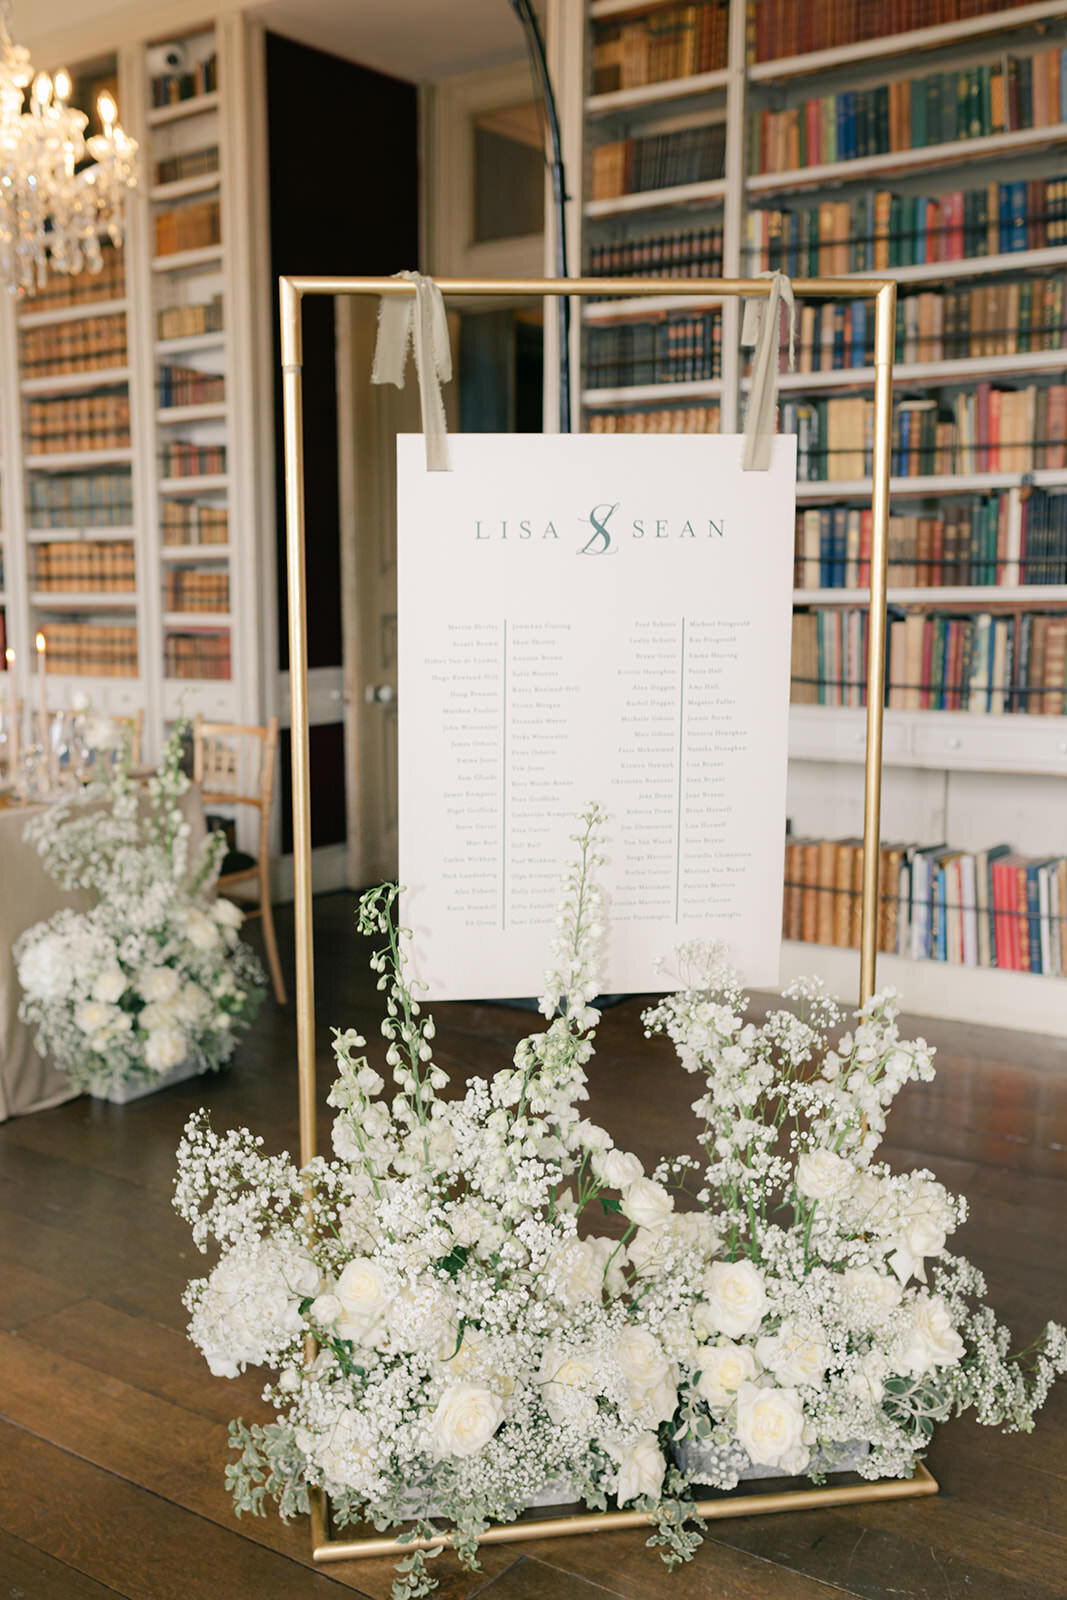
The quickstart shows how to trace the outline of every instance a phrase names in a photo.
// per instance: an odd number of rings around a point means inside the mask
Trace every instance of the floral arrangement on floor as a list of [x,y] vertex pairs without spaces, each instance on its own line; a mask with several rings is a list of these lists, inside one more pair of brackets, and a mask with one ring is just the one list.
[[75,1086],[101,1095],[119,1085],[150,1085],[191,1059],[199,1071],[216,1070],[233,1054],[240,1032],[251,1023],[265,994],[265,978],[255,954],[239,937],[244,912],[229,900],[208,898],[226,840],[210,833],[190,860],[189,829],[179,803],[190,782],[181,769],[183,724],[171,733],[158,771],[144,786],[131,781],[128,759],[122,755],[97,781],[31,819],[24,833],[61,887],[86,894],[88,909],[65,908],[20,936],[14,951],[23,996],[18,1015],[37,1028],[37,1046],[67,1072]]
[[[543,1007],[549,1026],[521,1041],[510,1064],[451,1099],[433,1053],[434,1028],[408,979],[391,886],[362,897],[359,931],[374,938],[390,1091],[355,1032],[335,1033],[334,1159],[318,1158],[302,1171],[246,1130],[215,1134],[203,1111],[189,1121],[180,1147],[176,1204],[200,1248],[222,1247],[217,1266],[187,1290],[191,1337],[220,1376],[264,1365],[276,1421],[230,1427],[236,1458],[226,1470],[237,1511],[261,1513],[272,1499],[284,1518],[308,1509],[310,1486],[326,1490],[336,1526],[365,1522],[429,1539],[447,1519],[462,1561],[473,1567],[485,1528],[553,1499],[642,1510],[669,1565],[690,1557],[701,1541],[695,1485],[730,1487],[755,1470],[823,1476],[848,1444],[864,1477],[909,1476],[937,1421],[970,1406],[984,1422],[1027,1429],[1055,1374],[1067,1369],[1067,1335],[1052,1324],[1024,1357],[1008,1358],[1008,1336],[983,1307],[981,1275],[944,1248],[964,1209],[927,1172],[895,1177],[872,1160],[893,1095],[910,1079],[933,1076],[930,1048],[900,1039],[890,998],[875,999],[832,1051],[826,1041],[840,1014],[813,984],[789,990],[801,1012],[777,1011],[759,1026],[743,1021],[745,1000],[718,950],[683,949],[684,988],[645,1014],[646,1030],[671,1037],[685,1069],[705,1079],[695,1110],[707,1159],[667,1158],[652,1175],[580,1111],[593,1044],[602,905],[594,881],[601,817],[589,809],[569,874]],[[429,1552],[411,1551],[401,1559],[393,1595],[408,1600],[434,1588]]]

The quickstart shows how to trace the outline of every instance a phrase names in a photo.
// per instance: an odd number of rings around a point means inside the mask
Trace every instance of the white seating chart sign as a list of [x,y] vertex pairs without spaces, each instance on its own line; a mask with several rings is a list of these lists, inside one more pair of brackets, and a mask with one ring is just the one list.
[[769,472],[742,472],[740,436],[467,435],[450,438],[452,471],[429,474],[421,435],[398,440],[399,732],[399,862],[403,922],[414,931],[413,969],[436,1000],[539,994],[555,925],[561,870],[575,856],[576,813],[595,800],[607,815],[601,884],[608,903],[604,993],[668,988],[655,961],[690,939],[724,939],[747,983],[777,984],[782,908],[795,495],[795,439],[778,438]]

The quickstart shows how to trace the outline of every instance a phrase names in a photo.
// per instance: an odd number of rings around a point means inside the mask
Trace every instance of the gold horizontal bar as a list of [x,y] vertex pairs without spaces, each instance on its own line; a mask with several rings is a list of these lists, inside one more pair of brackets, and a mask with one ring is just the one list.
[[[471,296],[624,296],[628,297],[661,296],[768,296],[772,280],[768,277],[749,279],[676,279],[580,278],[558,279],[461,279],[435,278],[434,282],[444,295]],[[412,295],[416,291],[412,281],[394,277],[347,277],[295,276],[281,279],[298,295]],[[790,279],[795,294],[802,297],[870,299],[896,279]]]
[[[901,1499],[936,1494],[940,1486],[922,1463],[917,1461],[911,1479],[744,1495],[697,1502],[696,1509],[706,1521],[808,1509],[818,1506],[833,1506]],[[638,1511],[615,1511],[493,1525],[480,1535],[479,1544],[509,1543],[642,1527],[653,1524],[654,1514]],[[348,1540],[328,1539],[324,1498],[319,1490],[312,1498],[313,1559],[319,1563],[387,1556],[448,1547],[453,1541],[454,1533],[446,1531],[432,1538],[403,1541],[388,1537]]]

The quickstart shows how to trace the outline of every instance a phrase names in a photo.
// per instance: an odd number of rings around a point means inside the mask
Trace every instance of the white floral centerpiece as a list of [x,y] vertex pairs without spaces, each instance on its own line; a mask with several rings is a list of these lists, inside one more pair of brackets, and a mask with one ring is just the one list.
[[190,861],[189,828],[178,803],[189,782],[180,769],[182,728],[179,724],[168,741],[159,770],[148,783],[145,807],[123,757],[97,782],[32,819],[24,834],[63,889],[84,891],[91,903],[87,910],[64,909],[21,935],[14,948],[21,989],[20,1018],[36,1026],[38,1048],[51,1055],[76,1086],[102,1096],[122,1088],[149,1087],[189,1061],[199,1071],[216,1070],[233,1054],[240,1032],[251,1023],[266,990],[259,960],[238,935],[244,913],[229,900],[207,900],[225,841],[210,834]]
[[[451,1099],[433,1053],[434,1028],[408,981],[392,887],[362,897],[359,929],[374,938],[390,1091],[355,1032],[335,1033],[334,1154],[299,1169],[245,1129],[216,1135],[203,1112],[189,1120],[180,1149],[176,1204],[200,1248],[221,1247],[217,1266],[187,1290],[191,1337],[219,1376],[265,1366],[275,1421],[232,1425],[228,1481],[238,1512],[262,1513],[271,1499],[285,1517],[308,1509],[310,1486],[326,1490],[337,1526],[364,1522],[429,1538],[448,1520],[461,1560],[474,1567],[482,1532],[552,1498],[646,1512],[669,1565],[690,1557],[701,1541],[693,1484],[732,1485],[752,1462],[792,1472],[826,1470],[817,1452],[841,1441],[867,1441],[866,1475],[909,1474],[936,1418],[974,1403],[982,1420],[1026,1428],[1066,1353],[1063,1331],[1049,1327],[1033,1356],[1037,1374],[1026,1384],[989,1312],[970,1313],[964,1299],[982,1286],[972,1269],[939,1263],[929,1289],[920,1277],[961,1212],[926,1173],[893,1180],[869,1163],[891,1092],[916,1071],[928,1076],[930,1051],[898,1040],[887,1001],[879,1001],[816,1076],[817,1028],[787,1012],[754,1029],[740,1021],[740,995],[714,956],[707,987],[688,987],[647,1014],[647,1027],[672,1033],[686,1066],[709,1079],[698,1107],[710,1156],[686,1210],[675,1208],[693,1178],[693,1160],[668,1159],[653,1176],[580,1113],[593,1046],[602,910],[595,884],[599,812],[589,809],[569,874],[543,1007],[549,1026],[521,1041],[510,1064]],[[402,1558],[393,1595],[409,1600],[435,1586],[425,1551]],[[809,1117],[810,1132],[788,1133],[798,1111]],[[825,1021],[834,1012],[821,997],[810,1006]],[[794,1209],[773,1211],[783,1187]]]

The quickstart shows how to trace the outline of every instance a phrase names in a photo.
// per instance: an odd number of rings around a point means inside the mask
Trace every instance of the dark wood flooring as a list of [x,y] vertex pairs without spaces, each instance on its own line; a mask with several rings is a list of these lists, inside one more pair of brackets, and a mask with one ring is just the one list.
[[[231,1070],[121,1109],[84,1099],[0,1128],[0,1600],[295,1600],[353,1593],[379,1600],[390,1592],[392,1565],[388,1560],[312,1569],[306,1525],[233,1518],[223,1481],[227,1419],[264,1413],[256,1377],[215,1380],[185,1337],[180,1290],[201,1263],[170,1203],[175,1147],[188,1112],[206,1101],[220,1126],[248,1123],[274,1148],[296,1148],[294,1018],[269,1002]],[[465,1575],[449,1554],[440,1558],[441,1600],[605,1600],[1049,1600],[1067,1596],[1067,1390],[1060,1390],[1030,1436],[1004,1436],[963,1421],[942,1428],[929,1462],[943,1489],[934,1499],[716,1522],[697,1560],[671,1577],[638,1534],[622,1533],[485,1550],[482,1574]],[[928,1166],[973,1204],[960,1244],[986,1272],[994,1302],[1025,1342],[1047,1316],[1063,1316],[1067,1250],[1067,1044],[1015,1034],[928,1022],[924,1030],[942,1049],[938,1082],[904,1093],[891,1124],[890,1160]],[[676,1147],[694,1088],[663,1046],[641,1040],[637,1001],[607,1012],[592,1073],[592,1114],[612,1124],[620,1143],[649,1159]],[[354,896],[333,894],[315,902],[321,1087],[328,1083],[328,1023],[378,1031],[375,998],[352,925]],[[440,1058],[456,1076],[497,1065],[531,1023],[530,1014],[493,1005],[437,1006]],[[290,948],[290,921],[279,920],[283,950]]]

